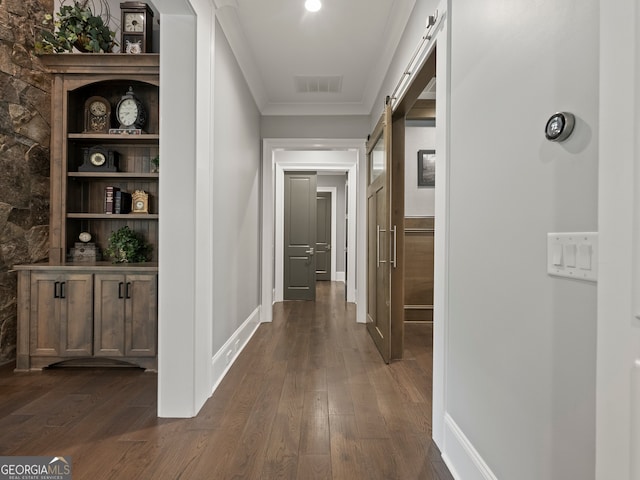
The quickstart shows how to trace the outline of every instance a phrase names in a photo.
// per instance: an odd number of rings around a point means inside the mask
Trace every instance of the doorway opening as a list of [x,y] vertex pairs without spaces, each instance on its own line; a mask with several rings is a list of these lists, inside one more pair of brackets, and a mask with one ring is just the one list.
[[346,198],[346,240],[345,280],[347,302],[356,303],[356,320],[364,324],[364,289],[357,286],[364,283],[364,261],[361,257],[366,250],[364,244],[363,226],[359,224],[364,217],[364,205],[358,197],[362,187],[365,168],[360,164],[364,158],[364,139],[264,139],[263,144],[263,181],[262,270],[262,321],[269,323],[272,319],[271,307],[274,303],[283,301],[283,257],[284,233],[283,222],[284,200],[284,171],[314,171],[323,174],[346,175],[348,194]]

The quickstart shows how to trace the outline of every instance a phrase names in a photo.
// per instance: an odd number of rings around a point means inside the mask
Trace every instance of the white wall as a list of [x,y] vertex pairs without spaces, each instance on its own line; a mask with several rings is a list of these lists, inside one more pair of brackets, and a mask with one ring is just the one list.
[[346,175],[327,175],[319,174],[317,177],[317,187],[336,187],[336,199],[332,200],[336,202],[336,217],[335,221],[336,227],[336,244],[332,246],[332,254],[336,256],[336,271],[341,272],[344,276],[345,268],[345,254],[344,249],[346,245],[346,241],[345,237],[346,233],[345,212],[346,212],[345,199],[345,193]]
[[[213,13],[207,0],[156,0],[161,13],[163,28],[167,34],[161,38],[162,48],[160,67],[160,151],[163,158],[172,159],[164,163],[159,182],[161,192],[181,192],[177,196],[161,195],[159,200],[162,217],[159,223],[158,401],[158,415],[162,417],[187,417],[195,415],[211,393],[211,292],[212,285],[211,160],[213,155],[211,135],[212,121],[212,57],[209,50],[195,50],[196,44],[214,45]],[[182,38],[180,46],[171,38]],[[185,50],[184,45],[194,46]]]
[[636,317],[640,310],[640,169],[640,51],[637,47],[640,30],[640,11],[637,0],[602,0],[600,31],[601,40],[600,57],[600,125],[599,246],[597,386],[597,435],[596,476],[598,480],[618,479],[623,480],[637,480],[640,476],[640,364],[640,320]]
[[[248,318],[258,318],[259,250],[259,202],[260,152],[259,115],[220,28],[216,28],[214,13],[209,0],[155,0],[161,14],[163,29],[160,69],[160,151],[163,156],[175,160],[164,163],[160,183],[161,191],[175,193],[160,196],[161,210],[159,253],[159,324],[158,415],[162,417],[186,417],[195,416],[211,393],[225,367],[220,348],[234,335],[243,344],[252,332],[246,327],[238,336],[239,326]],[[237,353],[238,347],[234,341],[233,350]],[[182,38],[178,45],[173,38]],[[206,44],[210,48],[195,48]]]
[[435,216],[435,189],[430,187],[418,187],[417,181],[418,173],[418,161],[417,152],[420,150],[435,150],[436,139],[435,136],[436,132],[435,127],[421,126],[406,126],[405,131],[405,216]]
[[365,138],[371,131],[369,127],[369,118],[365,116],[264,116],[261,120],[261,133],[263,138],[332,138],[336,139]]
[[[553,278],[546,274],[546,232],[597,231],[598,147],[598,29],[599,1],[570,2],[515,0],[456,0],[451,7],[450,199],[449,294],[448,352],[446,390],[447,432],[444,450],[478,455],[498,479],[594,479],[595,432],[596,284]],[[542,131],[549,116],[560,109],[575,113],[578,122],[573,136],[563,144],[547,142]],[[461,456],[454,456],[460,478],[474,478]]]
[[261,157],[260,136],[260,115],[237,63],[221,28],[216,25],[214,121],[214,134],[215,142],[213,167],[214,175],[213,204],[214,235],[213,266],[213,351],[217,352],[259,305],[260,287],[260,170]]
[[367,134],[371,133],[375,127],[383,112],[385,103],[385,97],[392,94],[398,82],[403,76],[403,74],[417,46],[419,41],[425,32],[426,22],[430,15],[434,15],[439,3],[442,0],[420,0],[416,1],[409,20],[378,95],[378,99],[375,103],[369,119],[369,128]]

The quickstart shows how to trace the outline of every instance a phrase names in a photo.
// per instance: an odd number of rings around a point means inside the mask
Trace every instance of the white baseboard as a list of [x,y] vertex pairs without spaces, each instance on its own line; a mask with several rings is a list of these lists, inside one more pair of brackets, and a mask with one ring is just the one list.
[[212,375],[213,382],[212,394],[216,389],[240,353],[244,348],[255,332],[260,324],[260,307],[257,307],[252,313],[234,333],[218,352],[212,357]]
[[342,272],[338,271],[336,272],[335,281],[341,282],[345,282],[345,272]]
[[497,480],[497,478],[460,428],[447,412],[444,421],[445,425],[444,432],[444,447],[442,450],[442,457],[453,477],[457,480]]

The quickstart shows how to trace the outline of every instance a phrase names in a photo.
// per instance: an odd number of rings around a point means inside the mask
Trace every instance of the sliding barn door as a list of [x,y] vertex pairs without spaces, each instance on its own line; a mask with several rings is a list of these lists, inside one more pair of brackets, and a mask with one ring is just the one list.
[[389,363],[391,356],[391,295],[390,270],[394,261],[393,254],[393,233],[390,226],[391,176],[391,108],[387,106],[383,115],[370,138],[367,145],[368,182],[367,193],[367,328],[385,362]]

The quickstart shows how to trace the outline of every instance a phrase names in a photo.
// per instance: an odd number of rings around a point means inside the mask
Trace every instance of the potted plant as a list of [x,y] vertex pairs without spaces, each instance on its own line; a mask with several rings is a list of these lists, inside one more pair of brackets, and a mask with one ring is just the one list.
[[88,52],[101,53],[110,52],[117,43],[115,39],[115,32],[110,30],[108,24],[110,17],[107,3],[102,0],[104,15],[94,15],[89,0],[78,1],[74,0],[73,5],[61,4],[55,20],[51,14],[45,15],[44,25],[53,26],[53,31],[45,29],[41,31],[42,39],[36,43],[36,52],[41,53],[53,53],[72,52],[74,48],[81,52]]
[[142,239],[140,235],[135,232],[125,225],[116,231],[111,233],[109,238],[108,245],[104,252],[106,257],[111,258],[114,263],[133,263],[144,262],[148,260],[148,256],[151,250],[151,246]]

